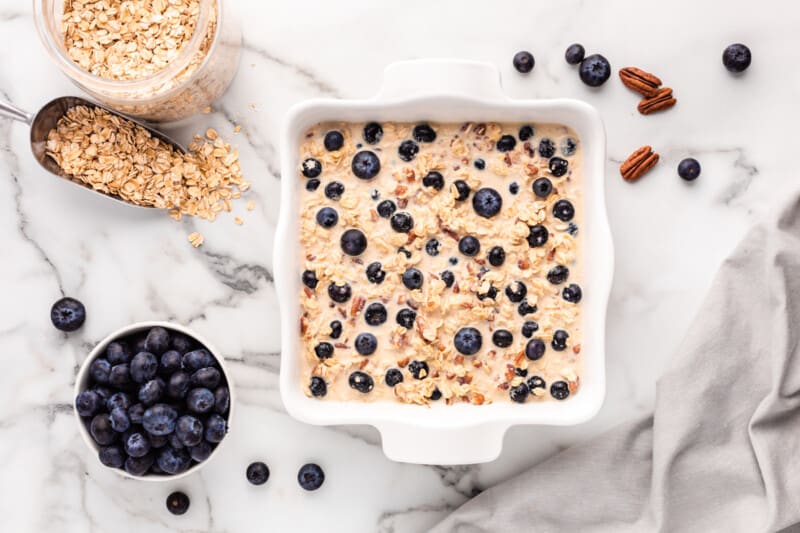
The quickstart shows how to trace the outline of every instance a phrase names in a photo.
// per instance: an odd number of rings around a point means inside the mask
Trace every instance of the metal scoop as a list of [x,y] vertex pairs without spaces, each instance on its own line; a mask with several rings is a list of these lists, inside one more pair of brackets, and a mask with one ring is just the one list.
[[46,150],[47,139],[49,132],[55,128],[60,118],[70,109],[77,106],[86,106],[92,108],[101,108],[116,116],[134,123],[149,131],[152,136],[172,146],[181,153],[186,153],[185,147],[161,132],[154,129],[146,124],[115,111],[103,105],[78,97],[60,97],[43,106],[34,116],[8,103],[0,101],[0,116],[28,124],[30,128],[30,144],[34,156],[41,166],[51,173],[93,192],[98,193],[107,198],[136,207],[151,208],[151,206],[143,206],[134,204],[114,195],[105,193],[95,189],[63,171],[54,160],[47,155]]

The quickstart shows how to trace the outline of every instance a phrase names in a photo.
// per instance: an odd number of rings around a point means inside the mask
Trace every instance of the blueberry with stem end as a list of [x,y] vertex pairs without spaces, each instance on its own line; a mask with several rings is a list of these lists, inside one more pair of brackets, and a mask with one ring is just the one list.
[[266,483],[270,475],[270,471],[266,464],[262,462],[253,462],[246,468],[246,479],[252,484],[257,486]]
[[513,58],[512,63],[515,69],[520,73],[525,74],[530,73],[533,69],[535,65],[535,61],[534,57],[530,52],[526,51],[520,51],[515,54]]
[[61,331],[70,332],[77,330],[84,324],[86,317],[86,311],[84,305],[79,301],[73,298],[68,297],[64,297],[55,302],[51,307],[50,316],[52,324]]
[[687,181],[693,181],[700,175],[701,169],[700,163],[695,158],[685,158],[678,164],[678,173],[681,178]]
[[599,54],[593,54],[584,58],[581,62],[579,68],[579,74],[582,81],[587,85],[593,87],[598,87],[604,84],[609,78],[611,74],[611,68],[610,64],[606,58]]
[[374,178],[380,172],[381,166],[380,160],[374,152],[367,150],[363,150],[354,155],[351,165],[351,170],[356,177],[363,180],[368,180]]
[[752,57],[751,51],[746,45],[739,43],[729,45],[723,52],[722,60],[725,67],[729,72],[736,73],[740,73],[747,69],[751,63]]
[[321,163],[317,159],[311,158],[307,158],[302,162],[301,169],[302,174],[307,178],[316,178],[320,175],[322,171],[322,167]]
[[567,47],[565,54],[565,59],[568,64],[573,65],[579,64],[584,59],[585,55],[585,49],[581,44],[575,43]]
[[325,478],[324,472],[319,465],[313,463],[309,463],[302,466],[298,472],[298,482],[303,489],[309,491],[313,491],[319,489],[324,482]]

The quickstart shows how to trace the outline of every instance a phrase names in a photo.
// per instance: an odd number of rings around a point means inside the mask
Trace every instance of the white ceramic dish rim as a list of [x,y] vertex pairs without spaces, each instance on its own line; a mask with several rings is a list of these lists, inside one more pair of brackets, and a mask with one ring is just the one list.
[[206,460],[193,466],[180,474],[172,475],[157,475],[135,476],[122,469],[108,467],[100,462],[98,455],[100,447],[92,438],[82,417],[74,410],[81,436],[97,462],[104,468],[111,470],[126,478],[149,482],[173,482],[188,476],[198,471],[205,466],[218,455],[220,449],[230,437],[235,401],[235,394],[230,372],[227,368],[224,359],[214,347],[204,338],[185,326],[165,321],[145,321],[132,324],[121,328],[108,335],[95,346],[81,365],[76,378],[73,399],[88,386],[89,379],[89,368],[92,361],[103,354],[110,343],[120,338],[158,326],[181,333],[193,339],[204,346],[215,357],[228,384],[230,402],[227,419],[228,425],[228,431],[225,437],[214,449]]
[[[604,127],[597,111],[585,102],[566,99],[538,100],[514,100],[507,97],[501,88],[499,72],[490,64],[457,60],[419,60],[394,63],[386,68],[383,87],[375,98],[366,100],[315,99],[295,105],[287,114],[282,133],[282,176],[281,207],[274,246],[274,276],[281,313],[282,344],[280,382],[281,397],[288,412],[298,420],[315,425],[370,424],[381,432],[385,455],[396,461],[426,464],[467,464],[491,461],[500,454],[504,433],[513,424],[574,425],[594,417],[605,398],[605,315],[613,274],[613,245],[605,208],[604,177],[606,143]],[[582,231],[584,272],[583,339],[584,368],[580,392],[564,402],[546,401],[522,405],[499,403],[483,406],[461,405],[424,407],[384,402],[332,402],[307,398],[301,389],[298,360],[300,352],[297,318],[299,314],[300,266],[297,239],[297,208],[301,180],[297,179],[297,149],[304,130],[320,121],[357,121],[374,120],[456,122],[467,120],[510,122],[553,122],[565,124],[576,130],[583,149],[584,187]]]

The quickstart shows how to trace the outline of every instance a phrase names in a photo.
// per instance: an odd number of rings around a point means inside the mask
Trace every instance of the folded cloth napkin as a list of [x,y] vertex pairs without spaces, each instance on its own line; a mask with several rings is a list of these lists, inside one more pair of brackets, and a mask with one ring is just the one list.
[[470,500],[434,528],[432,532],[633,532],[645,531],[732,532],[800,531],[800,288],[800,199],[796,198],[774,221],[756,226],[723,265],[703,306],[667,373],[657,383],[655,413],[623,425],[583,445],[573,447]]

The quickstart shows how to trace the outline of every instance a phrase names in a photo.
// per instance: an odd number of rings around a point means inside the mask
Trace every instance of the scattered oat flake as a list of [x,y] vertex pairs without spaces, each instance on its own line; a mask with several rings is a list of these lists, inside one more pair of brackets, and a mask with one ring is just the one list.
[[193,232],[188,236],[188,240],[194,248],[197,248],[203,244],[204,239],[203,235],[197,232]]
[[212,107],[210,106],[206,106],[202,111],[203,114],[210,114],[212,111]]
[[255,202],[251,201],[249,201],[246,207],[248,211],[253,211],[255,207]]
[[239,217],[238,216],[234,218],[234,220],[235,224],[239,225],[243,225],[243,220]]
[[215,129],[211,128],[210,128],[206,130],[205,134],[208,139],[212,140],[216,140],[218,137],[218,135]]
[[232,131],[236,134],[237,134],[242,131],[242,126],[237,124]]

